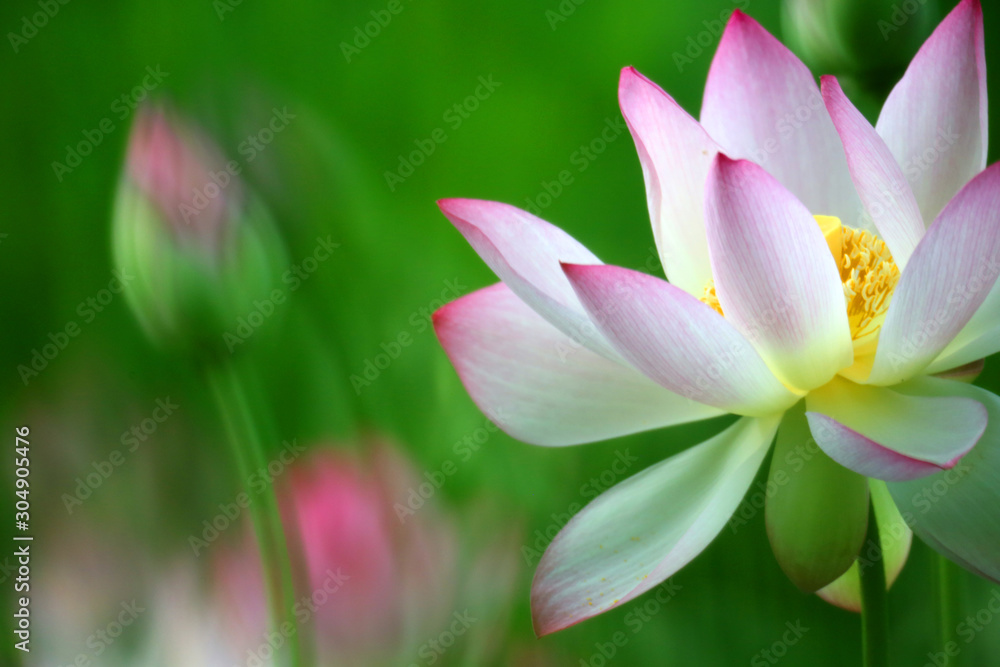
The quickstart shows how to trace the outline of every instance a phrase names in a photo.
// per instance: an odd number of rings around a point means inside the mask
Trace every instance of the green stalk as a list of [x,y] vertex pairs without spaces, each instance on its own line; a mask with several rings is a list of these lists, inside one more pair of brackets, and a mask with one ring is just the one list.
[[869,562],[859,561],[859,566],[862,600],[861,618],[862,622],[863,662],[864,667],[888,667],[888,616],[886,582],[882,550],[874,506],[869,513],[865,552],[878,555]]
[[[948,643],[955,642],[960,591],[959,571],[954,564],[942,555],[937,554],[936,583],[939,618],[941,649],[947,652]],[[960,657],[953,655],[951,665],[957,667],[961,666]]]
[[[280,631],[283,625],[290,624],[293,630],[287,639],[290,653],[288,665],[298,667],[301,663],[300,636],[294,614],[295,594],[289,553],[273,484],[269,484],[249,506],[263,568],[271,632]],[[241,476],[241,480],[244,484],[259,470],[267,467],[267,460],[254,418],[235,367],[229,360],[210,367],[206,374],[224,423],[228,439]]]
[[[290,556],[279,507],[272,482],[261,497],[265,508],[265,517],[269,520],[274,549],[277,562],[286,620],[291,623],[295,631],[289,640],[292,657],[291,664],[296,667],[301,663],[300,631],[297,626],[293,609],[295,604],[295,589]],[[265,469],[269,463],[266,452],[257,430],[254,426],[254,417],[242,385],[233,371],[232,375],[235,393],[239,408],[250,434],[251,451],[256,469]]]

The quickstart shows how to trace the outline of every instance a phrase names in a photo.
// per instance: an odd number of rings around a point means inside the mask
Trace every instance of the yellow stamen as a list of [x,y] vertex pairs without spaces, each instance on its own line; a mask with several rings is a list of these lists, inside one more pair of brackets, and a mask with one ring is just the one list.
[[[885,318],[891,297],[901,275],[886,244],[872,233],[842,225],[838,218],[831,216],[814,216],[827,242],[840,274],[856,357],[873,354],[877,341],[877,335]],[[724,314],[716,292],[714,281],[710,279],[700,300],[716,310],[720,315]]]
[[839,264],[840,276],[843,284],[852,337],[857,352],[860,344],[873,344],[886,315],[891,297],[900,277],[900,272],[886,244],[868,231],[859,230],[844,226],[843,231],[842,259]]
[[722,308],[716,293],[714,280],[710,279],[704,290],[703,296],[699,299],[708,305],[721,315],[724,315]]

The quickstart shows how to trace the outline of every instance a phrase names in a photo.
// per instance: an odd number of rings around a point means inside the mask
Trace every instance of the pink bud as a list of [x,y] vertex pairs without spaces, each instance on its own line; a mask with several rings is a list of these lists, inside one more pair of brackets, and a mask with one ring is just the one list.
[[[419,479],[408,463],[390,446],[379,443],[366,458],[332,448],[318,450],[296,463],[277,482],[286,484],[280,502],[292,554],[305,572],[296,595],[309,612],[305,635],[315,637],[318,657],[336,656],[350,664],[369,664],[408,646],[402,645],[413,638],[437,633],[453,609],[457,537],[452,525],[446,522],[429,502],[401,521],[394,506],[407,503],[407,494],[425,480]],[[264,602],[259,563],[252,541],[248,540],[240,553],[224,555],[216,572],[225,604],[240,618],[239,640],[251,642],[264,631]]]
[[236,174],[229,170],[220,150],[202,131],[186,123],[162,107],[147,106],[139,110],[131,131],[126,162],[128,178],[153,204],[178,237],[201,244],[213,252],[220,247],[222,235],[235,207],[242,202],[242,187]]

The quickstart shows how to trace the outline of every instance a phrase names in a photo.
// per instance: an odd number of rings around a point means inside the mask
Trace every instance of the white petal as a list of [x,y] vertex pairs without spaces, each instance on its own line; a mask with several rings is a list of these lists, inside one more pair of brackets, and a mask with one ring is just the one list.
[[[1000,351],[1000,287],[995,282],[986,298],[969,321],[936,358],[924,371],[928,375],[943,372],[984,358]],[[974,292],[977,286],[974,282],[971,287]]]
[[[944,209],[918,245],[896,288],[881,330],[874,364],[867,383],[889,385],[912,377],[924,370],[946,347],[967,324],[985,300],[1000,273],[1000,162],[983,171],[964,187]],[[981,335],[990,335],[997,325],[982,318],[969,333],[967,345]]]
[[666,390],[632,368],[607,359],[568,338],[531,309],[503,284],[493,285],[449,303],[434,314],[435,331],[471,397],[485,414],[513,437],[535,444],[553,446],[590,442],[720,415],[723,411],[700,404]]
[[963,0],[938,26],[913,59],[903,77],[888,96],[880,115],[876,127],[909,179],[926,224],[930,224],[946,204],[962,186],[985,167],[987,139],[987,107],[982,15],[978,0]]
[[709,134],[730,157],[749,159],[762,166],[795,195],[814,214],[837,216],[847,225],[860,218],[861,205],[850,178],[842,146],[812,74],[800,60],[753,19],[736,10],[725,30],[709,72],[700,119]]
[[561,269],[560,261],[589,264],[601,264],[600,260],[564,231],[533,215],[508,204],[473,199],[443,199],[438,202],[440,208],[501,280],[525,302],[565,334],[602,355],[616,360],[618,356],[590,322]]
[[866,210],[882,238],[888,246],[895,262],[902,270],[924,233],[924,224],[914,196],[899,165],[888,148],[873,128],[845,95],[835,77],[825,75],[822,79],[822,90],[825,102],[843,143],[852,178]]
[[978,401],[956,396],[910,396],[885,388],[858,384],[839,378],[826,386],[809,394],[806,400],[810,427],[818,445],[838,463],[865,476],[894,481],[920,478],[955,466],[959,459],[969,452],[983,434],[987,423],[986,409]]
[[712,276],[705,231],[703,208],[705,181],[711,163],[719,148],[698,122],[683,109],[664,91],[629,66],[622,70],[619,91],[621,109],[636,144],[642,166],[654,236],[666,274],[671,283],[699,297]]
[[550,545],[537,569],[532,587],[533,626],[540,636],[566,628],[634,598],[668,578],[698,555],[718,535],[740,503],[755,476],[775,434],[780,417],[758,419],[745,417],[717,436],[656,465],[616,485],[589,504],[567,524]]
[[621,354],[638,369],[667,388],[697,401],[739,414],[765,415],[783,411],[799,400],[799,396],[786,388],[773,374],[750,343],[726,320],[710,307],[679,288],[653,276],[610,265],[563,265],[566,273],[592,319]]

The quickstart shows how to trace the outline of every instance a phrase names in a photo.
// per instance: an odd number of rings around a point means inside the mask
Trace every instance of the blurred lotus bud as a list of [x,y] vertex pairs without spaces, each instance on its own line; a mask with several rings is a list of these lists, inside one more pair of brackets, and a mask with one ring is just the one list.
[[241,164],[233,160],[227,162],[212,140],[162,107],[145,107],[138,112],[130,135],[127,156],[116,199],[113,224],[113,251],[129,302],[146,333],[163,346],[216,355],[220,348],[233,352],[275,309],[271,297],[286,262],[282,242],[266,210],[240,180]]
[[[300,631],[315,638],[316,665],[387,665],[415,661],[418,645],[448,626],[453,611],[457,537],[454,529],[429,504],[408,515],[398,516],[393,504],[406,502],[406,489],[419,487],[420,481],[397,452],[381,444],[364,459],[336,449],[319,450],[293,465],[279,498],[293,558],[299,560],[301,573],[298,589]],[[231,623],[230,634],[243,645],[246,658],[266,641],[265,610],[260,563],[249,539],[240,551],[221,552],[216,569],[221,599]]]
[[869,88],[888,90],[888,86],[897,80],[914,54],[940,18],[937,0],[784,0],[782,16],[785,40],[816,73],[841,75],[853,77]]

